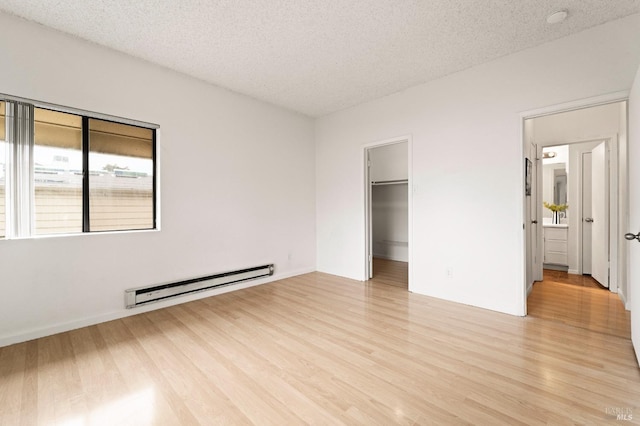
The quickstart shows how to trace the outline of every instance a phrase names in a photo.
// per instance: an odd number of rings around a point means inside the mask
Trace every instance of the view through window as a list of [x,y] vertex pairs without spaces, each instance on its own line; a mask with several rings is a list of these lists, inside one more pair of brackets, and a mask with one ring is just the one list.
[[89,119],[89,160],[90,170],[89,183],[90,227],[91,231],[98,231],[132,229],[147,229],[153,227],[153,130],[95,119]]
[[[155,129],[90,117],[81,113],[57,111],[6,100],[0,102],[0,238],[7,238],[100,231],[155,229]],[[5,117],[8,110],[16,112],[17,121],[33,124],[33,134],[29,131],[12,132],[13,121],[6,122]],[[6,229],[7,218],[15,218],[17,226]],[[7,134],[16,136],[10,145],[5,141]],[[16,158],[16,164],[7,164],[10,158]],[[16,179],[6,179],[9,168],[12,176]],[[5,192],[16,198],[16,201],[5,196]]]
[[82,199],[83,162],[82,155],[82,116],[35,108],[34,113],[34,147],[33,151],[34,163],[34,184],[35,194],[34,201],[35,223],[35,233],[39,235],[46,234],[83,232]]

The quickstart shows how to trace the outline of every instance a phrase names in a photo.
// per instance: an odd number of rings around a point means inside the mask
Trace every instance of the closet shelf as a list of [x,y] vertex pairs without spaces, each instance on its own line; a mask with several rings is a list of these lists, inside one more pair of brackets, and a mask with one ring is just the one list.
[[408,179],[404,179],[402,180],[396,180],[376,181],[371,181],[372,185],[391,185],[404,184],[408,184]]

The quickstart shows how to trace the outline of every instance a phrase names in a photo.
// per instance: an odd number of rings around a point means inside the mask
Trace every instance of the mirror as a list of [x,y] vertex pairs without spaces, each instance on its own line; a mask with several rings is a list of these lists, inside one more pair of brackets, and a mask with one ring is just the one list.
[[[568,204],[568,170],[569,154],[568,145],[560,145],[562,146],[543,147],[543,184],[542,201],[551,204],[559,205]],[[553,215],[552,211],[547,208],[542,208],[544,222],[551,222]],[[568,210],[558,212],[559,223],[567,223],[568,219]]]
[[554,204],[558,205],[563,204],[567,204],[567,178],[566,169],[554,169],[553,201]]

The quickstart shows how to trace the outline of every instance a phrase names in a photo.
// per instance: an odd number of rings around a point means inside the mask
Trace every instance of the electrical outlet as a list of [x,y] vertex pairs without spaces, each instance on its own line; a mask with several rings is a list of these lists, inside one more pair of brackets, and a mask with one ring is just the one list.
[[452,267],[448,267],[447,266],[446,271],[447,278],[452,279],[453,275],[453,269]]

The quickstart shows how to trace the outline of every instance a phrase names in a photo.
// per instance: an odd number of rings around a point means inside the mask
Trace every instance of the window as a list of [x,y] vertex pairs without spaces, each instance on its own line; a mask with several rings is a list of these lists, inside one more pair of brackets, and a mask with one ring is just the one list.
[[[34,200],[35,226],[35,234],[40,235],[47,234],[83,232],[82,201],[82,172],[83,168],[82,147],[82,117],[76,115],[35,108],[34,113],[34,145],[33,150],[35,195]],[[66,162],[59,160],[63,157],[68,158]]]
[[[155,211],[155,156],[156,128],[113,121],[70,111],[60,111],[7,100],[0,102],[0,197],[0,237],[25,237],[29,236],[89,232],[152,229],[156,228]],[[11,193],[10,197],[4,197],[5,190]],[[6,198],[8,207],[3,206]],[[5,123],[5,115],[10,117]]]
[[90,168],[89,181],[90,230],[148,229],[153,227],[153,130],[94,119],[89,119],[89,164]]

